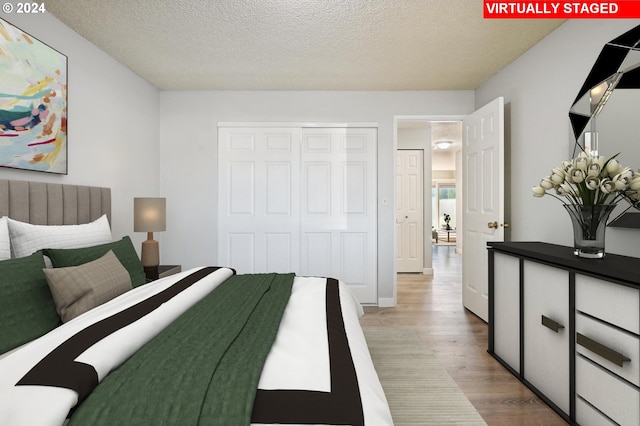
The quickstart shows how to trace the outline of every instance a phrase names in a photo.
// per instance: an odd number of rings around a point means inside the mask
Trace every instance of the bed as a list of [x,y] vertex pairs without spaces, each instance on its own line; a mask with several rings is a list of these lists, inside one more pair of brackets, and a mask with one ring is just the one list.
[[172,424],[189,425],[295,424],[386,425],[393,422],[358,320],[363,308],[342,282],[329,278],[274,274],[237,275],[232,268],[207,266],[192,269],[148,283],[129,237],[113,240],[110,232],[111,194],[108,188],[0,180],[0,425]]

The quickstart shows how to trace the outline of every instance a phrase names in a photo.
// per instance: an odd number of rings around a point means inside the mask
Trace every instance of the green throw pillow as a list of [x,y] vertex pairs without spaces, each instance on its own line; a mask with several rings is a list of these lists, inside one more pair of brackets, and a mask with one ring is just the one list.
[[127,270],[131,278],[132,287],[136,287],[146,283],[146,278],[144,269],[129,237],[125,236],[120,240],[105,244],[83,248],[69,249],[45,249],[44,253],[50,258],[52,263],[55,268],[77,266],[93,261],[103,256],[111,249],[120,262]]
[[6,352],[43,335],[55,328],[61,323],[43,271],[45,266],[42,252],[37,252],[26,257],[0,261],[0,353]]

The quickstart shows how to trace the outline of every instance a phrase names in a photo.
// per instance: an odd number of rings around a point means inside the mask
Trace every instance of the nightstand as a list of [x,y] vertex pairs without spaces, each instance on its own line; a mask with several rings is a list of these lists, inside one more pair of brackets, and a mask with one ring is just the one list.
[[146,277],[148,282],[162,278],[181,272],[181,265],[160,265],[157,267],[145,267],[144,269]]
[[181,272],[181,265],[159,265],[158,270],[159,278],[163,278]]

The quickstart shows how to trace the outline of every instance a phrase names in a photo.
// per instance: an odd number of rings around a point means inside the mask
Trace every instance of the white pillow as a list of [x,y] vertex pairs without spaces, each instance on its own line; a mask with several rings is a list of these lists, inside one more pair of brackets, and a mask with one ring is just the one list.
[[9,233],[8,228],[8,217],[0,217],[0,260],[6,260],[11,258],[10,241]]
[[54,226],[29,224],[8,218],[9,233],[11,240],[11,250],[15,258],[27,256],[41,249],[48,248],[82,248],[112,242],[112,237],[110,227],[105,214],[91,223],[79,225],[64,225]]

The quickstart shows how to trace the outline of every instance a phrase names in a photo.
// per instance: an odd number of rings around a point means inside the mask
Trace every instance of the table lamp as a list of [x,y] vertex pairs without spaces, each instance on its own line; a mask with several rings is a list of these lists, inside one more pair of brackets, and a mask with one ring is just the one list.
[[166,198],[134,198],[134,232],[147,232],[147,240],[142,242],[141,261],[148,278],[154,279],[158,279],[158,267],[160,263],[159,256],[159,242],[153,239],[153,232],[166,231]]

